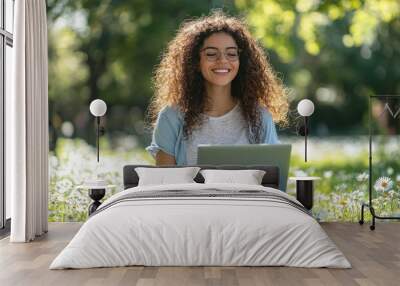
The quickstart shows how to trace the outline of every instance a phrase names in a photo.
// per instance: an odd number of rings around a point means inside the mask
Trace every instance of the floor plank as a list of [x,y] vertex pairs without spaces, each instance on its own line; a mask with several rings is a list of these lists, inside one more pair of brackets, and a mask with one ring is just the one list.
[[125,285],[148,286],[179,286],[183,285],[204,286],[215,286],[219,285],[236,286],[299,285],[311,286],[324,285],[338,285],[385,286],[398,285],[398,273],[400,273],[400,223],[396,222],[389,223],[379,223],[375,231],[370,231],[367,225],[361,226],[349,223],[325,223],[321,224],[330,237],[344,253],[352,264],[353,269],[315,269],[280,267],[145,267],[141,266],[76,270],[64,270],[50,271],[48,267],[57,254],[64,248],[81,226],[81,223],[49,223],[49,233],[31,243],[10,243],[8,238],[0,239],[0,285],[4,286],[31,285],[64,285],[68,286],[77,285]]

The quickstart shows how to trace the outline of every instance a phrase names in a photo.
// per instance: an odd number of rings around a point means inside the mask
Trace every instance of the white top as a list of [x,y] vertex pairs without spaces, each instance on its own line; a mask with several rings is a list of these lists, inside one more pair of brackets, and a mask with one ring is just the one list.
[[187,163],[191,165],[197,164],[198,145],[205,144],[213,145],[224,144],[232,144],[236,145],[241,144],[249,144],[248,135],[248,125],[241,113],[239,105],[238,103],[233,109],[221,116],[215,117],[203,114],[204,120],[201,127],[193,130],[187,141],[186,150]]

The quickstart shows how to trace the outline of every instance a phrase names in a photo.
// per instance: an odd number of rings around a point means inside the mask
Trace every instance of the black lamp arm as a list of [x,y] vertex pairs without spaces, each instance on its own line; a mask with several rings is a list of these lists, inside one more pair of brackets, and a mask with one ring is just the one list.
[[307,138],[309,134],[309,116],[303,116],[304,120],[303,121],[299,120],[298,122],[297,129],[297,134],[300,136],[304,136],[305,138],[305,162],[307,162]]
[[99,146],[100,142],[99,140],[100,134],[100,117],[98,116],[96,117],[96,121],[97,125],[96,123],[97,130],[96,134],[97,134],[96,142],[97,152],[97,162],[99,162],[99,154],[100,144]]
[[304,116],[305,132],[305,162],[307,162],[307,139],[309,131],[308,130],[308,116]]

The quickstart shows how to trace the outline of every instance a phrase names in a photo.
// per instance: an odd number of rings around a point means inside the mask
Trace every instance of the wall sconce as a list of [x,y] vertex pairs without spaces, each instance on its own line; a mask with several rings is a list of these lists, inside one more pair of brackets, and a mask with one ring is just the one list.
[[97,162],[99,162],[99,153],[100,145],[99,147],[100,141],[99,143],[100,131],[104,134],[104,129],[100,127],[100,117],[104,116],[107,110],[107,106],[105,102],[104,101],[99,99],[96,99],[91,102],[90,107],[90,111],[92,115],[96,117],[96,130],[97,138],[96,142],[97,152]]
[[309,121],[309,117],[313,114],[314,110],[314,105],[312,101],[308,99],[304,99],[299,102],[297,106],[297,110],[300,115],[304,117],[304,125],[301,125],[298,129],[298,134],[302,136],[305,136],[305,162],[307,162],[307,138],[309,131],[309,126],[308,128]]

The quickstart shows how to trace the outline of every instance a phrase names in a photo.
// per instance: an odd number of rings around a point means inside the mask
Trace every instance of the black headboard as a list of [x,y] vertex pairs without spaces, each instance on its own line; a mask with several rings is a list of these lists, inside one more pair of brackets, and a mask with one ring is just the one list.
[[[242,170],[251,169],[262,170],[267,171],[262,180],[262,185],[266,187],[279,188],[279,168],[275,166],[263,166],[257,165],[249,166],[227,165],[220,165],[216,166],[212,165],[195,165],[203,169],[214,169],[237,170]],[[135,187],[138,185],[139,178],[135,170],[136,167],[143,167],[156,168],[154,167],[160,168],[160,166],[146,165],[126,165],[123,169],[123,175],[124,189]],[[204,179],[200,173],[193,179],[198,183],[204,183]],[[162,168],[171,168],[192,167],[190,166],[177,166],[162,166]]]

